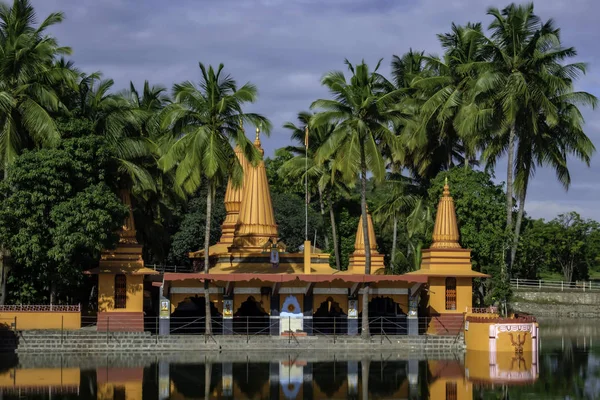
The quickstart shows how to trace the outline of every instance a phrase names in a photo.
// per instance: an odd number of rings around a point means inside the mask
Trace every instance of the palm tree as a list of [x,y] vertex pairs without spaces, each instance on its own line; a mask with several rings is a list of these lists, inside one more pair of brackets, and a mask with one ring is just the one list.
[[[257,114],[243,112],[242,107],[245,103],[254,103],[257,98],[257,88],[249,82],[239,88],[231,76],[221,74],[224,67],[221,63],[216,70],[211,66],[207,69],[200,63],[202,78],[198,87],[189,81],[174,85],[173,90],[174,102],[165,107],[162,117],[161,129],[171,129],[171,140],[169,149],[161,158],[159,162],[164,171],[175,169],[175,180],[176,188],[182,196],[196,193],[204,178],[207,187],[206,223],[204,249],[204,273],[208,274],[209,268],[210,224],[212,212],[212,202],[216,187],[231,178],[235,185],[240,185],[243,173],[241,166],[230,143],[232,141],[238,145],[251,162],[256,162],[260,155],[241,129],[240,122],[246,121],[256,126],[261,126],[266,133],[270,133],[271,123],[264,117]],[[204,289],[206,310],[206,334],[211,334],[211,321],[208,280],[205,279]]]
[[[340,171],[346,182],[359,178],[361,183],[361,212],[363,219],[363,225],[365,249],[365,273],[370,274],[371,258],[367,224],[366,195],[367,185],[367,171],[371,172],[376,181],[381,182],[385,177],[385,162],[381,151],[397,154],[397,140],[390,128],[392,122],[401,117],[396,102],[400,93],[391,82],[377,72],[381,62],[381,59],[372,72],[364,61],[355,67],[348,60],[344,60],[352,75],[348,83],[342,71],[330,72],[323,77],[322,84],[328,88],[334,99],[318,99],[310,107],[323,110],[313,117],[312,124],[316,127],[326,124],[334,124],[335,128],[317,151],[316,161],[320,164],[331,158],[335,158],[337,162],[336,168]],[[369,285],[365,283],[363,297],[362,336],[369,337],[368,321]]]
[[379,206],[374,209],[373,216],[378,223],[385,228],[391,228],[392,234],[391,265],[395,266],[397,250],[398,236],[398,223],[401,218],[405,217],[414,209],[417,199],[415,195],[411,193],[410,187],[411,183],[409,179],[399,174],[389,173],[381,191],[383,195],[378,199]]
[[[12,6],[0,3],[0,166],[6,179],[9,167],[22,150],[33,147],[57,145],[60,137],[55,121],[51,114],[61,109],[62,105],[54,89],[56,82],[72,82],[74,77],[70,70],[55,62],[60,55],[70,54],[71,48],[59,46],[55,38],[46,34],[46,29],[63,21],[63,13],[51,13],[36,27],[35,11],[28,0],[14,0]],[[6,282],[7,272],[5,266],[6,250],[0,246],[0,305],[4,304],[6,297]]]
[[[585,92],[573,92],[572,82],[580,74],[585,72],[585,63],[562,65],[563,61],[576,55],[575,48],[563,48],[560,43],[560,31],[551,19],[544,23],[534,13],[533,4],[518,5],[512,4],[500,11],[491,7],[487,13],[495,18],[490,25],[491,35],[489,39],[479,32],[472,33],[483,40],[486,51],[490,56],[490,62],[484,63],[475,62],[463,67],[465,71],[473,70],[480,74],[475,87],[482,88],[487,97],[487,107],[480,108],[491,124],[490,135],[483,155],[489,165],[494,165],[499,156],[507,153],[507,192],[506,196],[507,230],[513,230],[513,197],[515,193],[519,196],[519,216],[514,228],[513,242],[508,262],[509,268],[513,263],[520,230],[527,186],[533,170],[531,159],[544,160],[537,165],[552,165],[560,176],[564,176],[563,155],[551,154],[555,150],[573,154],[586,161],[593,149],[581,139],[581,117],[573,119],[573,115],[579,114],[576,104],[595,106],[597,99]],[[539,144],[548,140],[540,138],[554,129],[560,130],[564,133],[577,133],[579,143],[578,148],[564,145],[564,140],[554,142],[558,147],[551,145],[535,156],[530,146],[535,142]],[[565,99],[572,116],[567,118],[561,117],[561,111],[566,105],[557,104],[557,99]],[[516,187],[515,174],[519,176],[519,183]],[[518,155],[515,160],[515,145]],[[571,144],[577,140],[569,139]]]
[[[316,152],[334,130],[336,125],[326,123],[309,129],[310,122],[314,115],[308,112],[302,112],[298,114],[299,126],[287,121],[284,126],[292,131],[291,137],[293,141],[298,142],[298,146],[289,146],[285,149],[296,156],[285,162],[277,172],[282,176],[294,179],[305,179],[305,170],[309,181],[309,187],[317,190],[319,199],[322,216],[325,220],[325,200],[327,200],[335,259],[337,269],[341,270],[341,264],[333,199],[333,195],[337,193],[348,193],[348,186],[344,184],[338,172],[336,178],[335,160],[328,160],[320,164],[315,162]],[[305,135],[308,128],[308,156],[305,144]],[[325,235],[326,248],[329,248],[327,235]]]

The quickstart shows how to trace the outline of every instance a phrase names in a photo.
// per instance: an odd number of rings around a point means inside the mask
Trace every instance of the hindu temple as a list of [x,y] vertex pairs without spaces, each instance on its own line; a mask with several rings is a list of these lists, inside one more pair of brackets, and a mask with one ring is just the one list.
[[[90,272],[99,276],[99,330],[141,330],[144,326],[144,312],[150,315],[160,315],[160,330],[161,334],[180,333],[193,327],[204,329],[198,319],[205,316],[204,282],[208,282],[211,316],[215,333],[228,334],[244,329],[271,335],[311,335],[334,331],[338,334],[357,335],[361,331],[362,297],[368,284],[369,318],[380,321],[369,328],[374,335],[384,330],[392,334],[455,334],[462,328],[464,313],[470,312],[472,304],[472,278],[488,276],[472,270],[469,250],[461,248],[453,200],[447,182],[439,203],[431,248],[423,251],[422,264],[418,271],[402,275],[386,274],[383,254],[379,254],[371,215],[367,213],[367,232],[369,236],[371,257],[371,274],[365,274],[365,248],[362,216],[358,224],[354,251],[351,255],[348,271],[339,271],[329,266],[329,254],[305,241],[303,252],[289,253],[279,238],[264,161],[249,163],[239,147],[235,151],[244,172],[244,179],[240,188],[228,182],[224,200],[226,213],[219,242],[209,248],[209,273],[203,273],[204,251],[191,252],[188,256],[200,267],[193,271],[160,273],[145,267],[141,255],[141,247],[135,239],[135,226],[132,213],[127,218],[117,248],[103,253],[99,268]],[[257,128],[254,146],[263,155],[260,132]],[[126,193],[122,200],[131,208],[129,198]]]

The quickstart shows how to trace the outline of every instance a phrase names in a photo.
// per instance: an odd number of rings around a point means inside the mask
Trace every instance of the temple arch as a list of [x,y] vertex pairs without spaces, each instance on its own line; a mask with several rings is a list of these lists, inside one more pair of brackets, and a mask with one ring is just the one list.
[[[384,333],[388,335],[403,335],[407,334],[407,325],[406,314],[398,303],[391,297],[383,295],[374,297],[369,301],[369,317],[370,321],[369,328],[371,334],[378,335]],[[358,320],[359,328],[359,333],[362,329],[362,312],[360,312]]]
[[333,297],[329,296],[325,301],[321,302],[319,306],[316,309],[313,315],[313,328],[316,335],[325,335],[342,334],[347,334],[347,315],[343,310],[340,305]]
[[[200,334],[205,332],[205,319],[206,314],[205,307],[205,300],[203,296],[190,296],[179,302],[176,306],[175,310],[171,313],[170,324],[171,334]],[[217,334],[221,334],[222,330],[222,315],[212,301],[210,304],[212,324],[213,333]]]
[[248,296],[247,299],[240,304],[233,316],[233,329],[235,333],[242,334],[270,334],[269,325],[270,327],[270,319],[269,314],[265,311],[260,302],[255,299],[254,296]]

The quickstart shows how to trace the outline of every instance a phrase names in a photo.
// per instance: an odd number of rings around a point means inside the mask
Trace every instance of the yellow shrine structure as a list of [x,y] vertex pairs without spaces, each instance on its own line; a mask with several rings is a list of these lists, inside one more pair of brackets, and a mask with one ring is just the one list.
[[[462,328],[464,313],[469,312],[472,304],[472,278],[488,276],[472,270],[469,250],[460,248],[454,204],[447,183],[439,203],[431,248],[423,251],[421,270],[402,275],[385,275],[384,256],[378,253],[372,218],[367,213],[367,229],[370,241],[372,273],[365,275],[365,249],[362,216],[358,224],[354,250],[347,271],[339,271],[330,267],[328,254],[306,242],[302,253],[289,253],[279,239],[264,162],[253,164],[247,161],[240,148],[234,150],[243,168],[244,178],[241,188],[228,183],[224,200],[227,213],[219,242],[209,249],[209,273],[203,273],[204,251],[188,254],[198,267],[195,272],[168,272],[150,279],[155,287],[160,285],[160,303],[161,332],[177,331],[177,317],[204,316],[204,283],[208,281],[211,313],[216,330],[226,334],[236,331],[235,320],[243,318],[260,333],[306,335],[332,330],[335,319],[345,321],[337,327],[338,333],[359,334],[364,288],[369,287],[369,316],[387,321],[386,333],[395,334],[454,334]],[[144,276],[159,274],[153,270],[144,267],[141,249],[135,238],[135,225],[131,211],[122,230],[118,248],[103,253],[99,268],[89,273],[99,274],[99,330],[143,330]],[[257,128],[254,146],[263,155],[260,132]],[[123,193],[123,202],[131,208],[128,193]],[[278,263],[272,263],[272,251],[277,251]],[[384,328],[382,323],[378,328],[371,328],[373,334]],[[428,316],[428,323],[417,322]]]

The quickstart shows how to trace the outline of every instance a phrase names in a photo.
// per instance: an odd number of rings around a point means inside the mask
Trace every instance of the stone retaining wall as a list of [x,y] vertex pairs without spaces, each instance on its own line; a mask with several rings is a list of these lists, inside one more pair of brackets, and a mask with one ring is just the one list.
[[311,350],[325,351],[334,349],[341,351],[365,351],[398,350],[421,352],[425,351],[440,352],[460,351],[465,348],[462,337],[405,336],[384,338],[374,336],[369,340],[364,340],[359,337],[339,337],[335,339],[331,337],[304,337],[292,338],[273,336],[253,336],[247,341],[246,336],[218,336],[214,337],[173,335],[169,336],[154,336],[147,333],[127,333],[121,332],[108,334],[92,332],[41,332],[30,331],[19,333],[17,353],[21,354],[31,353],[87,353],[140,352],[156,354],[176,352],[203,351],[246,351]]
[[520,312],[525,312],[536,316],[557,317],[580,318],[600,318],[600,292],[573,292],[539,291],[532,289],[515,291],[511,305],[514,310]]

